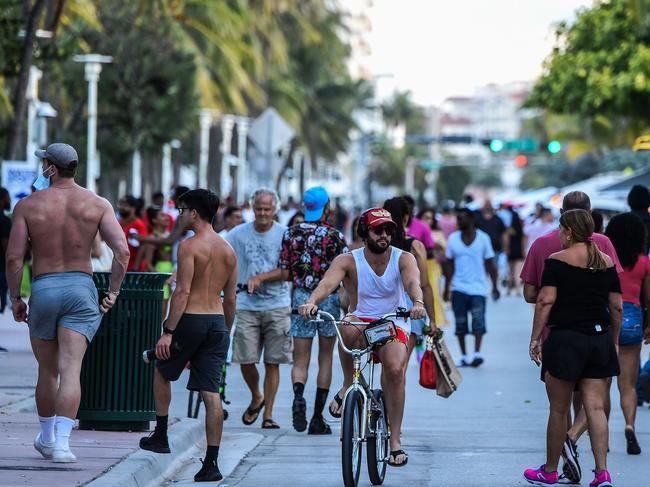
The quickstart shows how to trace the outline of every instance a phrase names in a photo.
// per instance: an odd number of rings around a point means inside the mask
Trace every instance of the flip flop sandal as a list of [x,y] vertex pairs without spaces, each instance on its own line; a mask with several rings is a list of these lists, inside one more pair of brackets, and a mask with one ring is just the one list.
[[[401,450],[395,450],[390,452],[390,455],[388,461],[388,465],[398,468],[400,467],[404,467],[408,462],[408,455],[404,452],[406,451],[399,449]],[[390,461],[391,457],[395,459],[400,455],[404,455],[406,457],[405,458],[404,462],[398,464]]]
[[262,429],[280,429],[280,426],[272,419],[265,419],[262,423]]
[[334,395],[333,399],[336,403],[338,407],[339,411],[339,412],[336,413],[332,411],[331,403],[329,408],[328,408],[331,415],[335,418],[341,418],[341,409],[343,401],[343,400],[339,395],[339,393],[338,393]]
[[[242,417],[242,422],[246,425],[252,425],[256,421],[259,416],[260,412],[265,406],[265,400],[263,400],[261,404],[256,408],[252,408],[249,404],[249,406],[243,414]],[[246,418],[248,416],[253,418],[248,421]]]

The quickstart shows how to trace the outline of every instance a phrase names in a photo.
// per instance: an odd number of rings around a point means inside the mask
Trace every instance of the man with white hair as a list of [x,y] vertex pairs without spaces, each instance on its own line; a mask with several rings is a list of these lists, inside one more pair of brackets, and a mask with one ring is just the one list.
[[[290,363],[292,358],[292,342],[289,333],[291,325],[291,302],[288,282],[279,281],[262,283],[259,287],[237,294],[236,327],[233,340],[233,362],[240,364],[243,377],[252,394],[251,402],[241,419],[247,425],[253,424],[264,408],[262,428],[269,429],[280,428],[272,416],[274,401],[279,385],[279,364]],[[236,253],[238,264],[238,283],[243,286],[253,277],[276,269],[278,265],[284,232],[287,228],[273,220],[278,208],[279,198],[275,191],[263,188],[255,191],[251,199],[251,204],[255,217],[254,221],[237,226],[225,237]],[[265,369],[264,392],[260,391],[257,365],[263,352]]]

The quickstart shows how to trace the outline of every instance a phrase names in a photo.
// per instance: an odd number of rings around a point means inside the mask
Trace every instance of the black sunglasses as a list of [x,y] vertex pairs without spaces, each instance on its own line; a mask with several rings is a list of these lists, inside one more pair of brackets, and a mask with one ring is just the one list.
[[384,233],[388,236],[393,236],[395,231],[395,227],[392,225],[382,225],[375,227],[371,227],[372,232],[376,234],[377,235],[382,235],[382,233]]

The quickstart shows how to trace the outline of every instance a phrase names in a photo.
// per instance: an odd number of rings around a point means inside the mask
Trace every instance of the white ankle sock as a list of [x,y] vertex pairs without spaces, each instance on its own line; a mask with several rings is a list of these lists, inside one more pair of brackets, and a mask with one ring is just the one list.
[[43,443],[49,444],[53,444],[55,441],[55,432],[54,428],[55,424],[56,416],[49,417],[45,417],[39,416],[39,420],[41,427],[41,436]]
[[69,439],[71,432],[76,420],[61,416],[56,416],[56,433],[55,448],[69,449]]
[[480,352],[474,352],[473,358],[475,359],[482,358],[482,357]]

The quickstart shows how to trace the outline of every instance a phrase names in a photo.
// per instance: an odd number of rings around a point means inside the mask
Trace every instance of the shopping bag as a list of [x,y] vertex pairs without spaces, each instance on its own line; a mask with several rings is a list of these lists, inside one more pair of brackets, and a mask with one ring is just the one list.
[[433,339],[432,344],[432,352],[436,365],[436,389],[437,395],[445,398],[450,396],[453,392],[457,390],[458,386],[462,381],[462,376],[456,367],[453,359],[442,337],[442,333]]
[[419,382],[422,387],[429,389],[436,389],[436,364],[432,350],[431,338],[429,336],[427,339],[426,349],[420,362],[420,375]]

